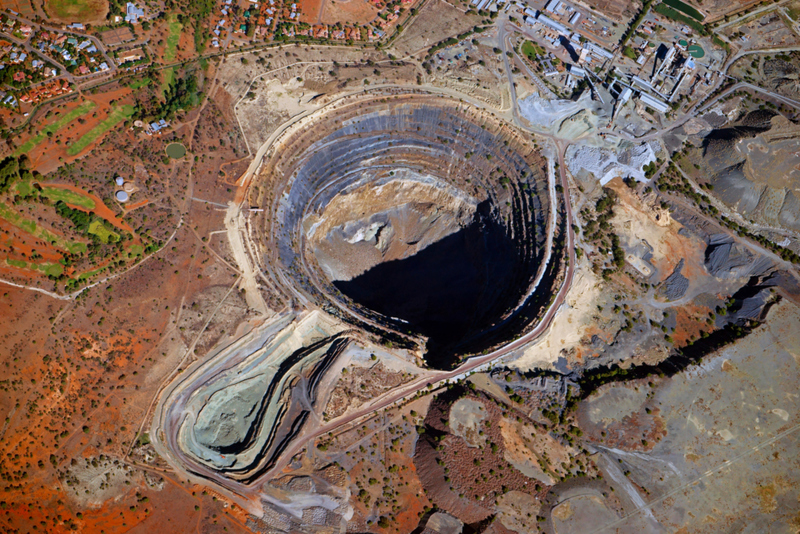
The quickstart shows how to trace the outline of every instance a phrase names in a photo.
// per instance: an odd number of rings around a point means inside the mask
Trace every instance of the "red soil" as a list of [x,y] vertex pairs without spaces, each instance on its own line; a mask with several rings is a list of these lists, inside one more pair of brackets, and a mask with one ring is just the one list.
[[89,193],[78,187],[70,184],[55,184],[47,183],[46,186],[49,187],[67,189],[90,198],[95,201],[95,207],[92,211],[82,207],[70,204],[69,205],[74,208],[92,212],[108,221],[118,228],[128,232],[135,236],[135,241],[140,242],[132,227],[124,221],[118,218],[116,214],[107,206],[103,202],[100,198],[93,194]]

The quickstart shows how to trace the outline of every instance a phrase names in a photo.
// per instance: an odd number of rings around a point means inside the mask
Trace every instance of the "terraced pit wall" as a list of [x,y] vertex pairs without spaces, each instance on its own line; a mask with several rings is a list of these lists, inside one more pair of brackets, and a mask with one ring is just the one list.
[[[424,347],[429,365],[444,369],[457,363],[456,354],[474,353],[517,337],[530,324],[512,319],[534,295],[527,295],[543,263],[549,203],[544,159],[521,133],[484,111],[462,103],[427,94],[408,94],[387,98],[369,97],[323,112],[282,136],[273,146],[251,195],[251,203],[266,210],[253,229],[264,246],[265,262],[281,273],[277,280],[290,298],[297,290],[325,310],[361,328],[382,335],[404,338]],[[353,259],[351,278],[332,279],[332,268],[318,254],[320,239],[331,239],[347,234],[356,254],[367,253],[364,241],[380,249],[384,256],[362,273],[354,265],[366,262],[362,257]],[[434,225],[441,236],[422,249],[417,241],[403,242],[404,253],[396,257],[386,252],[401,245],[381,243],[381,231],[396,236],[411,228],[424,237]],[[329,207],[342,195],[350,195],[352,207],[346,222],[325,236],[313,235],[319,225],[325,223]],[[462,295],[456,288],[442,294],[435,292],[449,281],[439,276],[448,270],[465,281]],[[403,198],[374,198],[376,188],[416,191],[404,204]],[[476,207],[471,217],[447,212],[460,201]],[[452,315],[436,302],[449,300],[456,309]],[[381,299],[363,299],[374,291],[386,291]],[[432,192],[428,202],[420,192],[426,188]],[[452,220],[445,229],[440,221],[445,215]],[[454,199],[443,206],[442,196]]]

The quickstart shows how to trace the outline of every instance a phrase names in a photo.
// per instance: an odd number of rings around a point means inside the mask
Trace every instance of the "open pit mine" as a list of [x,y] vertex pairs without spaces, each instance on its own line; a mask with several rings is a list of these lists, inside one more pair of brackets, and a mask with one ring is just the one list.
[[272,149],[261,169],[261,182],[250,191],[253,204],[264,207],[262,218],[253,223],[263,262],[287,292],[304,305],[319,308],[395,344],[419,350],[429,368],[451,368],[463,357],[495,347],[523,333],[541,310],[532,290],[544,268],[550,203],[545,159],[513,128],[475,107],[430,95],[407,95],[356,101],[338,107],[288,130]]
[[390,347],[405,354],[409,366],[419,365],[428,384],[469,370],[536,327],[551,302],[558,285],[564,240],[552,236],[564,226],[556,224],[553,169],[525,136],[489,113],[463,103],[428,94],[369,95],[339,102],[289,126],[271,142],[251,183],[248,200],[254,212],[243,235],[253,260],[292,303],[292,310],[240,340],[195,363],[173,383],[162,397],[154,422],[155,447],[191,474],[215,480],[239,495],[256,482],[266,480],[281,456],[291,456],[290,442],[304,441],[323,430],[323,409],[337,377],[341,370],[334,363],[356,347]]

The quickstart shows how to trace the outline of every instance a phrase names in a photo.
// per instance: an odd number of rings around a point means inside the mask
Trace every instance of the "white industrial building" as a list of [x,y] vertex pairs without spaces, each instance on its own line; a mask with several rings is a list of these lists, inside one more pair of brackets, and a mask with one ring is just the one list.
[[661,113],[666,113],[669,107],[666,103],[655,98],[645,93],[640,93],[640,101],[647,106]]
[[562,34],[567,34],[569,33],[567,29],[564,25],[553,20],[547,17],[541,13],[538,14],[537,20],[544,25]]

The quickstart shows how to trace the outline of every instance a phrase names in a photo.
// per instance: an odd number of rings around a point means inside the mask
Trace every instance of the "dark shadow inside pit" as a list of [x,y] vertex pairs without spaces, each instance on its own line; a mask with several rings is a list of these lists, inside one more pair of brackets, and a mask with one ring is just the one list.
[[382,263],[351,280],[334,282],[336,287],[355,302],[391,318],[398,318],[407,322],[412,330],[429,338],[426,356],[427,364],[436,368],[450,368],[453,362],[454,349],[462,349],[474,336],[487,328],[505,312],[516,304],[523,290],[515,281],[520,270],[524,270],[518,248],[502,226],[489,214],[490,206],[488,202],[480,204],[471,224],[431,245],[411,257]]

